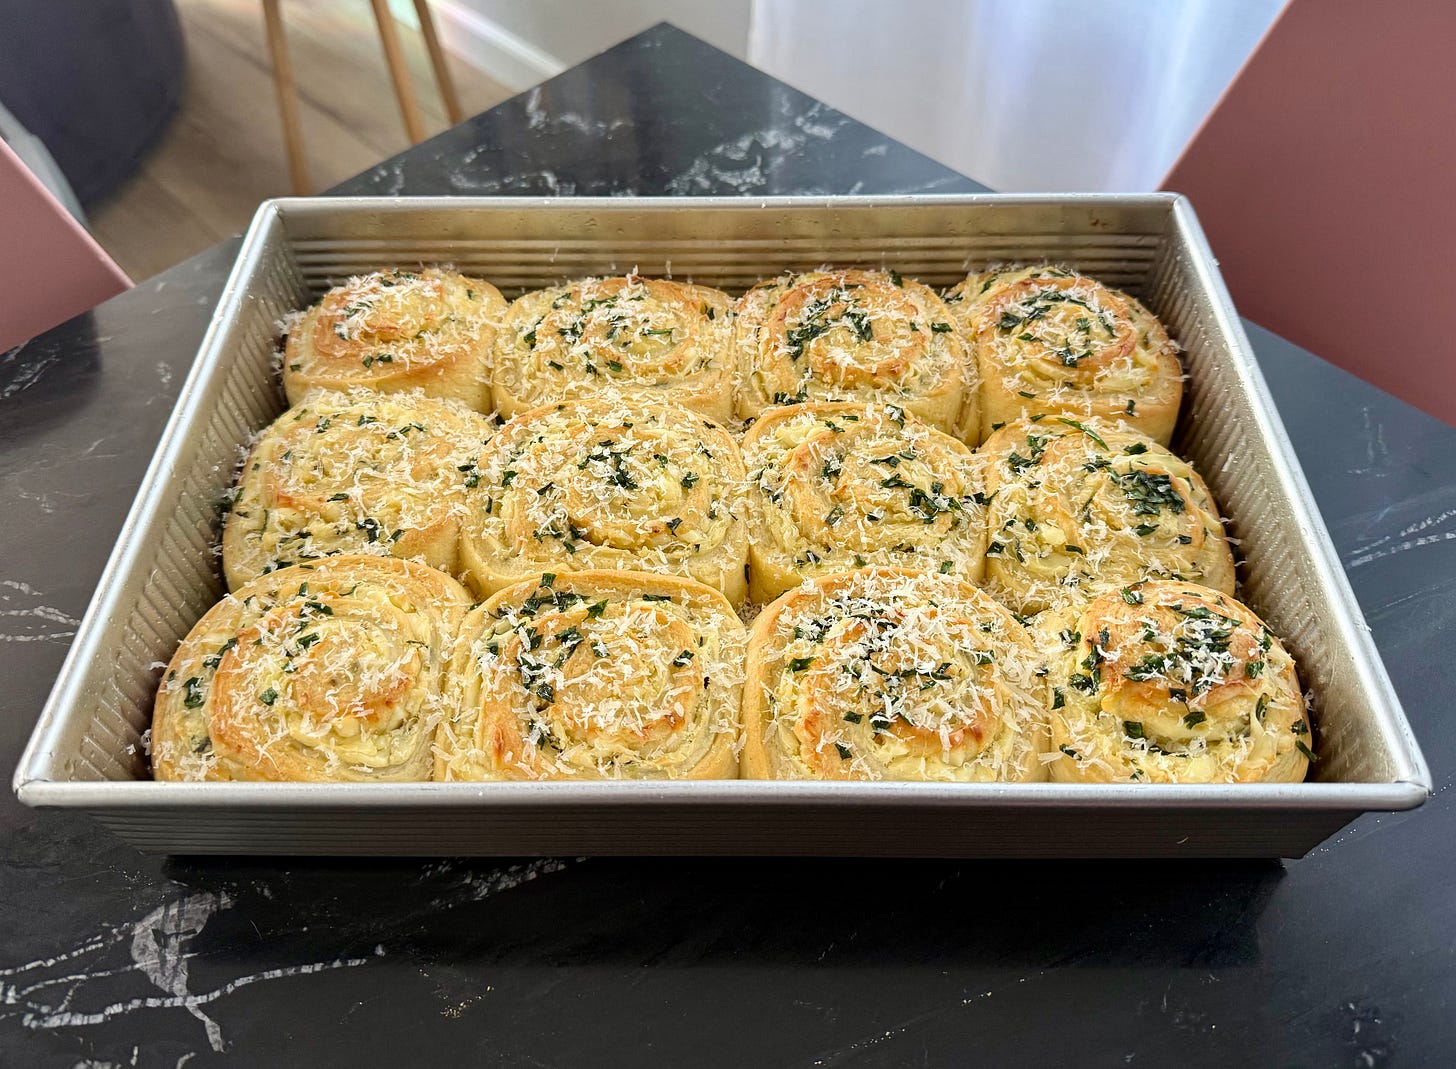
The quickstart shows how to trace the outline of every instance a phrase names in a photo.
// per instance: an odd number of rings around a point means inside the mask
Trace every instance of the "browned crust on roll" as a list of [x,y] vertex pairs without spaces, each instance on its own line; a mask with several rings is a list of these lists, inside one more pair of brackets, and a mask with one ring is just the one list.
[[502,590],[468,616],[451,666],[450,715],[440,726],[435,774],[437,780],[706,779],[735,777],[745,632],[724,595],[696,581],[642,572],[584,571],[517,584]]
[[829,401],[873,401],[900,406],[928,424],[971,443],[979,440],[977,375],[945,303],[927,286],[894,274],[861,270],[838,270],[789,275],[759,283],[737,301],[735,343],[742,373],[738,409],[740,417],[753,418],[776,405]]
[[741,771],[744,778],[973,782],[1038,780],[1044,778],[1041,756],[1046,744],[1045,687],[1039,675],[1042,660],[1028,632],[1007,610],[977,588],[952,577],[900,569],[868,568],[812,580],[780,597],[754,621],[749,641]]
[[278,568],[341,553],[366,553],[414,560],[459,575],[459,534],[479,477],[475,464],[494,428],[486,418],[457,402],[412,394],[382,395],[360,390],[347,394],[321,391],[283,414],[259,435],[242,467],[223,533],[223,564],[228,586],[235,590],[260,575]]
[[872,565],[915,568],[978,582],[984,571],[985,513],[981,469],[970,447],[898,408],[867,402],[805,404],[769,409],[747,430],[742,443],[749,472],[750,530],[750,598],[765,603],[808,578]]
[[989,499],[986,587],[1018,612],[1029,613],[1087,599],[1143,578],[1174,578],[1197,582],[1232,594],[1235,582],[1234,562],[1216,504],[1205,482],[1191,466],[1139,432],[1102,421],[1056,417],[1020,421],[997,432],[980,448]]
[[457,399],[478,412],[491,412],[490,357],[497,326],[505,313],[505,300],[491,284],[450,271],[432,268],[415,271],[399,269],[358,276],[331,290],[287,331],[283,367],[283,384],[290,404],[299,404],[311,391],[367,389],[384,394],[417,390],[431,397]]
[[475,586],[487,595],[545,571],[562,573],[610,568],[681,575],[712,585],[736,604],[744,599],[749,530],[744,518],[745,469],[738,445],[725,428],[699,414],[672,404],[604,395],[594,399],[543,406],[517,415],[505,424],[482,453],[461,554]]
[[1052,689],[1052,778],[1064,782],[1148,782],[1217,783],[1296,782],[1304,779],[1312,752],[1312,739],[1293,659],[1259,617],[1231,597],[1206,587],[1174,581],[1148,581],[1099,598],[1077,612],[1053,614],[1039,624],[1052,651],[1048,679]]
[[587,399],[609,392],[649,401],[671,401],[721,423],[733,417],[735,368],[731,347],[731,299],[719,290],[697,284],[632,276],[587,279],[525,294],[511,304],[495,347],[492,378],[495,400],[501,415],[508,419],[544,404]]
[[433,734],[443,714],[442,677],[470,596],[446,574],[412,562],[370,556],[344,555],[267,574],[221,600],[193,627],[171,661],[155,700],[151,742],[153,773],[158,780],[259,780],[313,782],[413,782],[431,778]]
[[1183,375],[1176,348],[1159,321],[1134,298],[1089,278],[1050,265],[972,275],[948,292],[945,300],[970,348],[979,373],[981,434],[984,440],[1002,425],[1034,415],[1108,418],[1126,421],[1164,446],[1170,442],[1181,404]]

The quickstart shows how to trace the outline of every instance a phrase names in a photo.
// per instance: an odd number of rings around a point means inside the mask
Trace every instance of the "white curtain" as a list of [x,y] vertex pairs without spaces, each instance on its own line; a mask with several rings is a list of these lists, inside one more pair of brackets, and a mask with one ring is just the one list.
[[995,189],[1010,191],[1136,191],[1154,189],[1284,4],[1281,0],[753,0],[749,62]]

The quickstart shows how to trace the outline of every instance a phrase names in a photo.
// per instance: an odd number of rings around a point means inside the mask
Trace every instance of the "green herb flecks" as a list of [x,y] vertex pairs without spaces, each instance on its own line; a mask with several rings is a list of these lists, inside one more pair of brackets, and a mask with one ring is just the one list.
[[1134,470],[1126,473],[1112,472],[1111,477],[1131,502],[1137,515],[1158,515],[1161,510],[1167,509],[1175,513],[1183,513],[1186,502],[1174,487],[1170,475],[1140,470]]

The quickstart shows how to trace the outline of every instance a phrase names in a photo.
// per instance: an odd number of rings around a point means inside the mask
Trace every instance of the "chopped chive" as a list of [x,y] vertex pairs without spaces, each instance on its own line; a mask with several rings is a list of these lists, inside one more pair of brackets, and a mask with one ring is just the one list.
[[1059,417],[1058,422],[1081,431],[1090,438],[1099,446],[1105,450],[1109,449],[1107,443],[1098,434],[1086,427],[1083,423],[1069,418]]

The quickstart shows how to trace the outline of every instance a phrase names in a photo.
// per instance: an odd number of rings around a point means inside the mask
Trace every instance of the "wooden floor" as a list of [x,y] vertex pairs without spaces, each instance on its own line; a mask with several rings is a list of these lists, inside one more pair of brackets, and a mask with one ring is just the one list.
[[[178,0],[188,48],[187,80],[180,112],[135,176],[88,214],[95,237],[134,279],[146,278],[244,228],[261,199],[292,193],[259,0]],[[291,61],[297,82],[312,185],[320,191],[409,147],[368,0],[293,0],[282,4]],[[417,95],[430,135],[448,127],[422,39],[416,30],[399,26]],[[464,111],[471,115],[506,99],[512,92],[453,56],[450,67]]]

